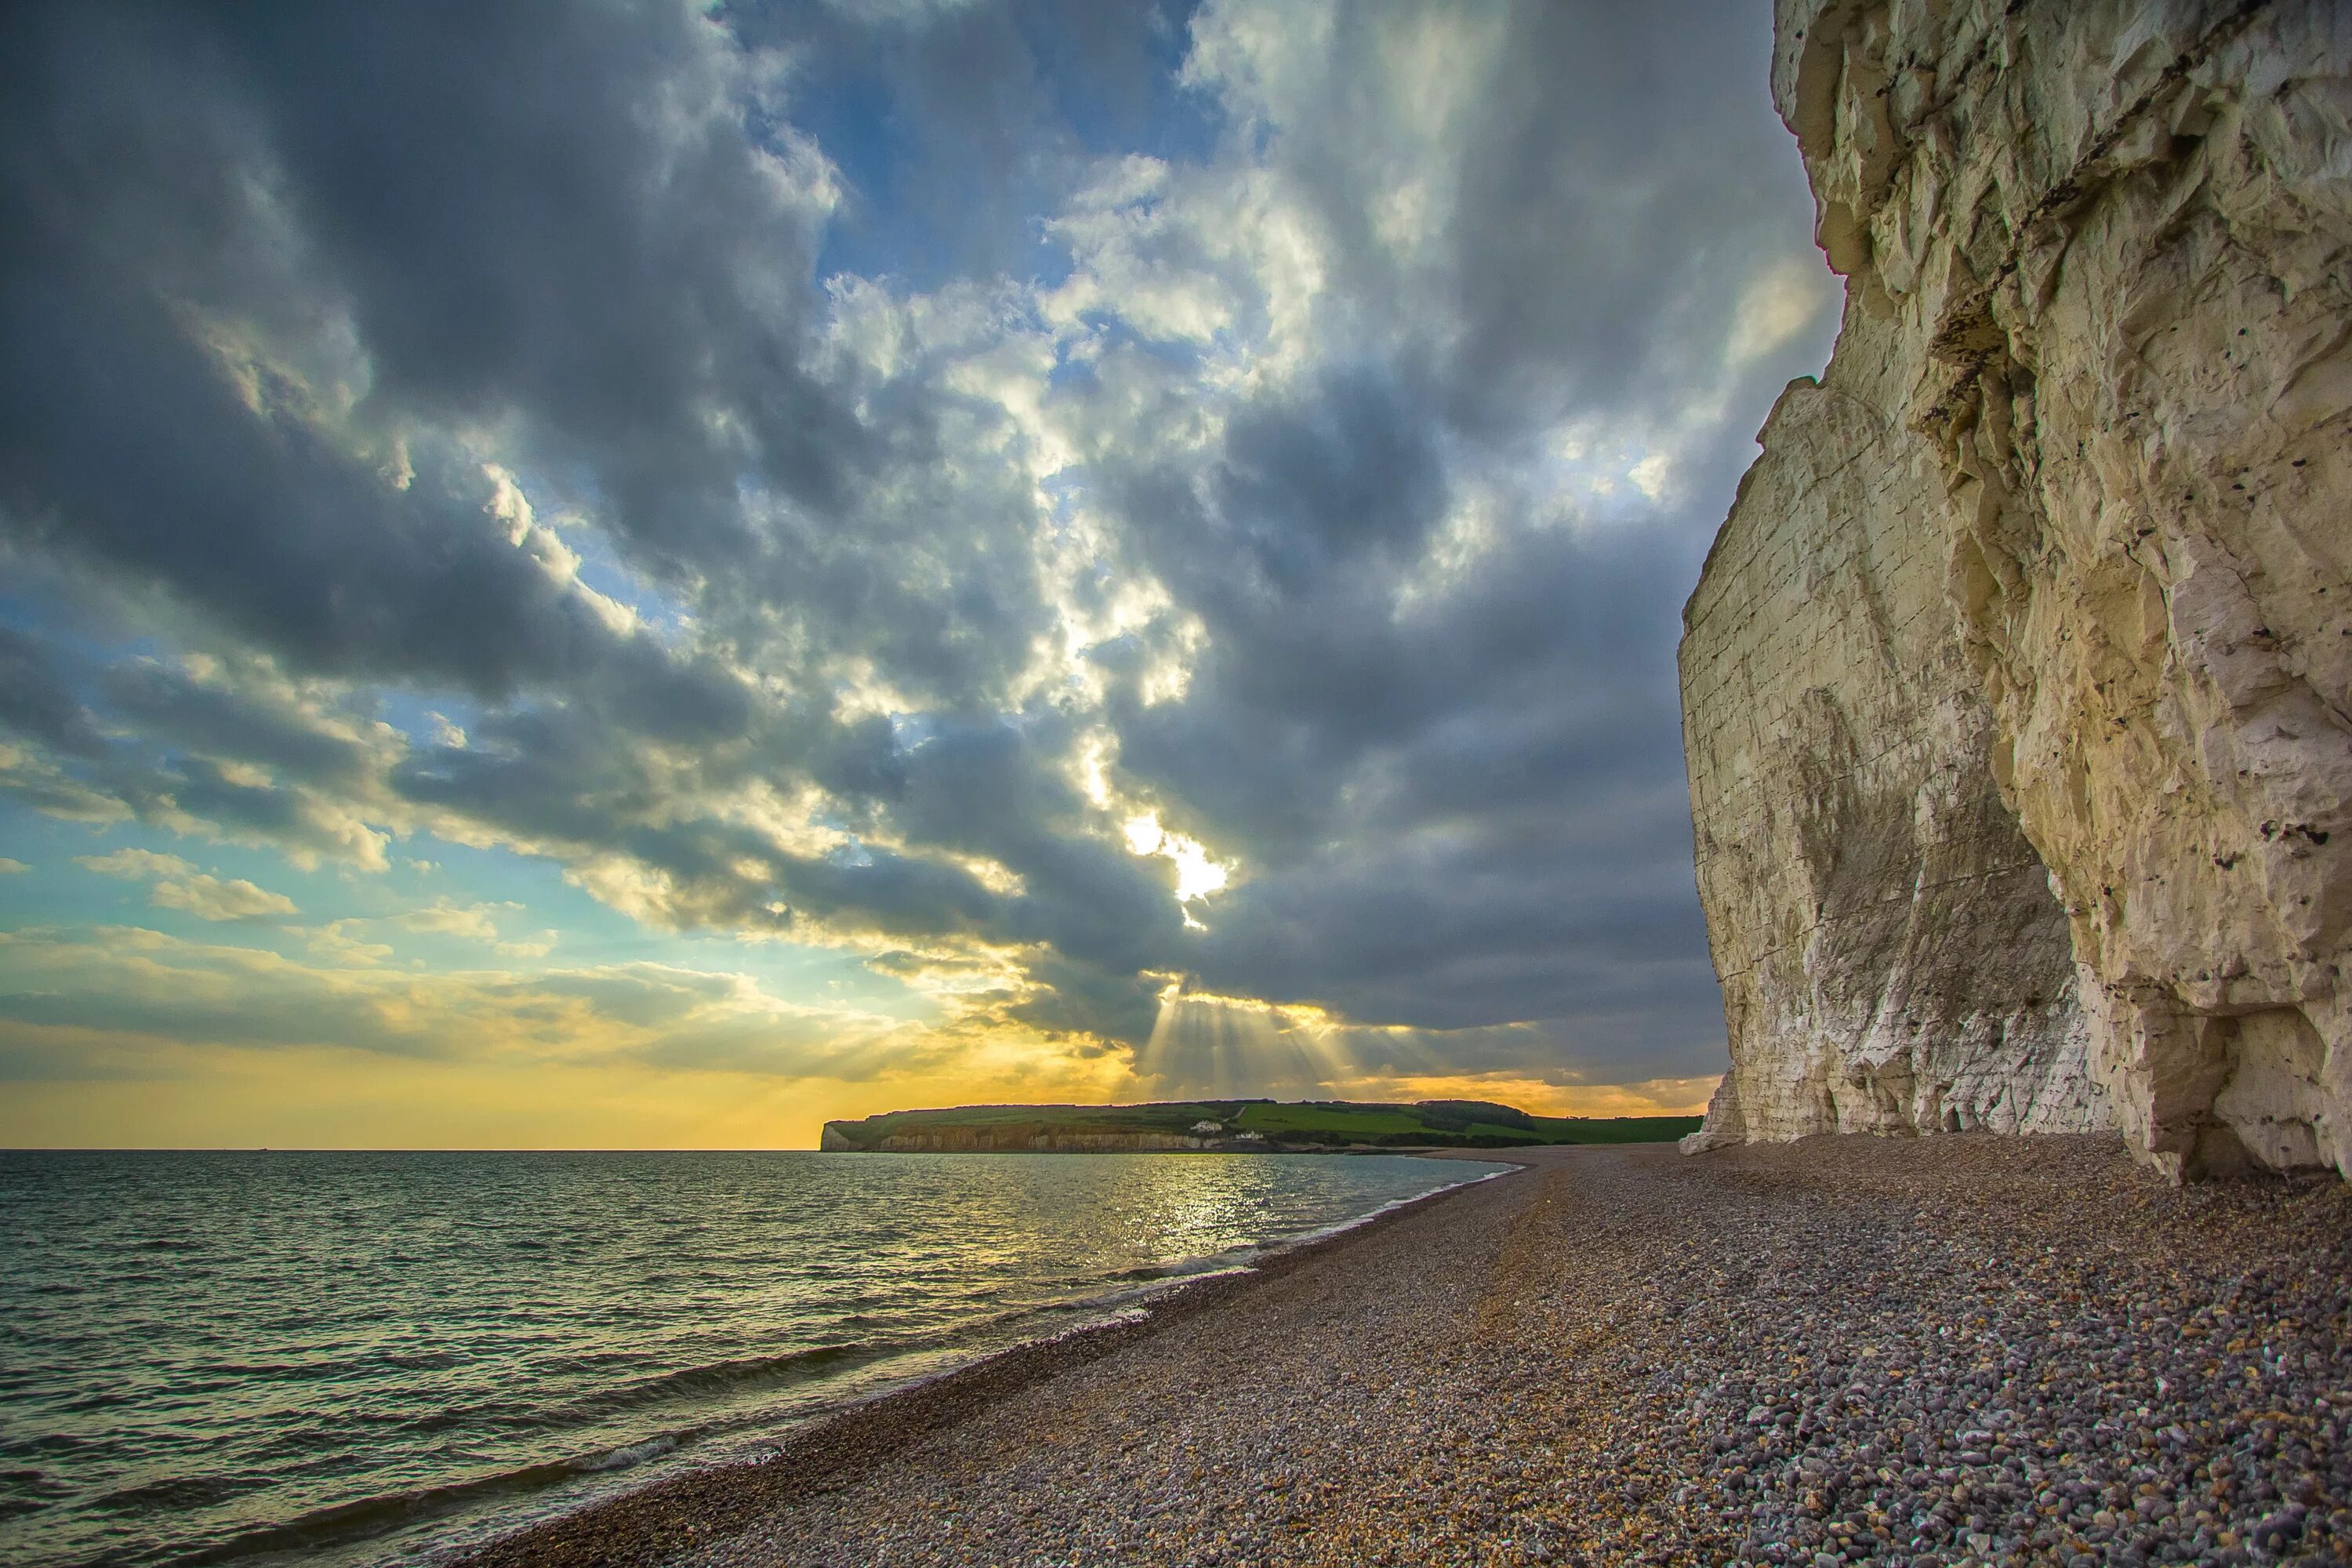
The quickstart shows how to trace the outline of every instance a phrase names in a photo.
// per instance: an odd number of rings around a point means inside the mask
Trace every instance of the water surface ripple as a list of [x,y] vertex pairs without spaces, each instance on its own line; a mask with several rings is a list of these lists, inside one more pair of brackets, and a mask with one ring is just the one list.
[[991,1350],[1129,1310],[1153,1288],[1496,1169],[1391,1155],[824,1155],[768,1152],[514,1153],[243,1152],[0,1152],[0,1561],[25,1565],[376,1562],[439,1550],[669,1467],[729,1458],[756,1448],[794,1420]]

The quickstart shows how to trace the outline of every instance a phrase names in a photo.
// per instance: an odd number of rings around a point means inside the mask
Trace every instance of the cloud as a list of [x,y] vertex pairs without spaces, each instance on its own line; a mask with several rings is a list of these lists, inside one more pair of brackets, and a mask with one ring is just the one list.
[[[1223,1067],[1255,1087],[1366,1098],[1486,1097],[1559,1114],[1684,1112],[1704,1099],[1711,1079],[1607,1080],[1580,1068],[1510,1067],[1511,1048],[1356,1026],[1307,1010],[1192,995],[1159,1029],[1140,1078],[1113,1056],[1022,1046],[993,1031],[942,1027],[852,1006],[792,1003],[745,975],[646,963],[579,966],[530,973],[492,969],[424,973],[352,962],[349,942],[313,942],[315,961],[125,927],[0,931],[0,1079],[11,1084],[12,1137],[70,1141],[88,1122],[58,1123],[57,1116],[135,1115],[145,1138],[184,1142],[225,1114],[250,1115],[277,1100],[309,1110],[289,1126],[341,1126],[335,1142],[401,1141],[382,1119],[397,1111],[406,1141],[476,1121],[449,1121],[448,1087],[467,1084],[502,1131],[477,1133],[475,1141],[509,1147],[518,1126],[543,1142],[581,1142],[584,1127],[646,1137],[644,1126],[608,1120],[614,1104],[734,1130],[731,1141],[811,1142],[825,1114],[858,1114],[961,1089],[992,1099],[1094,1099],[1236,1091],[1216,1073],[1211,1037],[1223,1037]],[[359,1084],[368,1086],[370,1114],[349,1126],[316,1119]],[[173,1114],[116,1090],[163,1083]],[[512,1121],[518,1095],[529,1100],[530,1118]]]
[[26,863],[11,858],[0,857],[0,875],[17,875],[28,872],[31,868]]
[[188,862],[175,856],[136,848],[126,848],[100,857],[76,857],[76,863],[95,873],[127,879],[154,879],[194,874],[195,868]]
[[[571,883],[646,925],[849,950],[1004,1048],[1141,1062],[1171,984],[1337,1021],[1350,1072],[1607,1073],[1628,1084],[1702,1076],[1722,1036],[1691,879],[1672,656],[1679,606],[1772,394],[1825,350],[1835,287],[1813,254],[1801,171],[1766,102],[1769,17],[1723,5],[1211,4],[1178,21],[1151,6],[585,7],[504,0],[460,8],[19,8],[0,24],[0,550],[27,593],[0,607],[0,793],[50,816],[278,850],[297,865],[383,872],[395,838],[553,861]],[[254,884],[128,862],[162,905],[217,921],[297,912]],[[460,887],[393,925],[541,957],[564,933],[508,938],[494,898]],[[782,1056],[827,1060],[823,1031],[921,1058],[914,1035],[824,1015],[769,1029]],[[662,1037],[677,1064],[771,1049],[714,1026]],[[366,927],[338,920],[308,938],[362,974],[385,967]],[[319,1016],[388,1038],[350,1002]]]
[[395,949],[388,943],[367,941],[364,932],[371,922],[357,918],[327,921],[302,931],[306,947],[314,956],[335,961],[345,966],[372,966],[394,958]]
[[423,973],[381,967],[303,963],[263,949],[192,941],[137,928],[107,927],[86,931],[41,927],[0,933],[0,1057],[21,1048],[16,1073],[37,1062],[49,1073],[70,1069],[39,1045],[62,1030],[107,1043],[110,1058],[188,1047],[326,1047],[424,1059],[520,1058],[551,1063],[628,1060],[662,1068],[854,1080],[924,1065],[952,1042],[913,1040],[910,1022],[852,1008],[808,1006],[777,998],[746,977],[646,963],[584,967],[524,974],[493,969]]
[[431,905],[392,917],[392,923],[410,932],[453,935],[486,943],[495,942],[499,937],[493,910],[481,904],[462,904],[441,899]]
[[219,921],[294,916],[300,912],[291,900],[243,879],[222,880],[207,875],[198,875],[183,880],[157,882],[151,894],[151,901],[158,907],[177,910],[207,921]]
[[523,907],[511,901],[495,904],[459,901],[442,897],[431,904],[388,918],[388,923],[411,933],[449,936],[483,944],[503,957],[542,957],[553,951],[559,933],[550,929],[532,940],[507,941],[500,934],[499,916],[518,911]]
[[293,917],[301,912],[291,900],[241,879],[224,879],[201,871],[175,856],[128,847],[102,857],[76,857],[77,865],[99,874],[133,880],[152,880],[149,901],[156,907],[176,910],[215,922]]

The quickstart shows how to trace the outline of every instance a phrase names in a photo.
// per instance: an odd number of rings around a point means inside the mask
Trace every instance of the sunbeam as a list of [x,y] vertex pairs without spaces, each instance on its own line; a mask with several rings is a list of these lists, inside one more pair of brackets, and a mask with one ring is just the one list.
[[[1317,1006],[1279,1005],[1193,991],[1180,978],[1162,990],[1155,1025],[1137,1060],[1137,1076],[1164,1095],[1216,1098],[1334,1090],[1365,1078],[1368,1066],[1350,1037],[1357,1032]],[[1381,1031],[1382,1036],[1411,1031]]]

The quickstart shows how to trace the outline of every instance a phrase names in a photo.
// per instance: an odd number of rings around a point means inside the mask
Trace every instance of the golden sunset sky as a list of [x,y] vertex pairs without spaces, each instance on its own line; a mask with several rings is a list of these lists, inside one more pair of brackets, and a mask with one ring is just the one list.
[[1680,606],[1776,392],[1826,357],[1838,290],[1811,243],[1801,173],[1767,100],[1769,15],[1694,32],[1665,8],[1274,3],[1078,7],[1044,31],[992,6],[845,3],[797,7],[509,7],[459,20],[400,5],[194,16],[58,7],[18,42],[50,89],[0,106],[0,1144],[812,1147],[824,1120],[924,1104],[1229,1097],[1498,1100],[1547,1114],[1694,1112],[1724,1067],[1724,1027],[1694,889],[1673,659]]

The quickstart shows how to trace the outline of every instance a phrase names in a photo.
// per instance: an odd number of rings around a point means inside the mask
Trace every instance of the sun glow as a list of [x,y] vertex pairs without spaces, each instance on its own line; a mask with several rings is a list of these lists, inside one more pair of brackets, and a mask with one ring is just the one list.
[[[1169,860],[1176,868],[1175,898],[1181,908],[1227,887],[1232,865],[1216,861],[1197,839],[1163,830],[1155,813],[1139,816],[1125,822],[1123,832],[1129,852],[1139,857],[1159,856]],[[1205,930],[1187,907],[1182,910],[1187,926]]]

